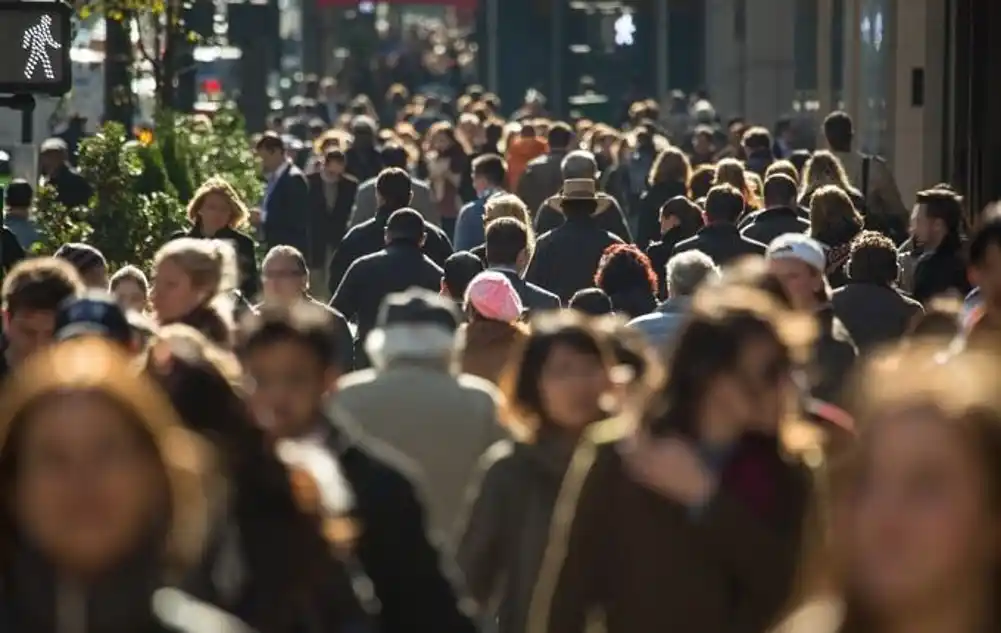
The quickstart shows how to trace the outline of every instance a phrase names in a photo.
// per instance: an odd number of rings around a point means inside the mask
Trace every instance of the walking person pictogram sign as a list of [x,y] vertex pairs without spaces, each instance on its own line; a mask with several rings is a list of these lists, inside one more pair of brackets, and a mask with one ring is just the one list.
[[0,65],[0,94],[44,94],[58,96],[67,93],[72,87],[72,71],[70,57],[72,42],[71,18],[72,8],[64,2],[22,2],[0,3],[0,58],[4,63]]
[[40,64],[45,80],[55,80],[55,75],[49,55],[49,48],[60,49],[62,44],[53,39],[52,30],[53,21],[51,15],[45,14],[40,17],[38,23],[25,30],[22,40],[22,49],[30,52],[24,71],[25,79],[29,81],[33,80]]

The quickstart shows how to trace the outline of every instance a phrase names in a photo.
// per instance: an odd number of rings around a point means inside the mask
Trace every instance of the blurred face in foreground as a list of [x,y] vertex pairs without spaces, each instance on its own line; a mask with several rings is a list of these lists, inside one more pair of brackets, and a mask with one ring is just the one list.
[[864,606],[878,617],[900,618],[902,614],[941,610],[943,604],[975,605],[989,584],[998,559],[998,526],[996,508],[990,507],[986,466],[978,449],[964,428],[945,419],[939,411],[926,407],[891,408],[872,426],[862,446],[861,467],[857,479],[849,482],[850,489],[842,507],[846,560],[851,570],[848,580]]
[[706,416],[706,425],[699,429],[700,438],[711,444],[718,443],[723,444],[734,440],[746,431],[756,431],[768,434],[776,433],[783,414],[792,384],[788,365],[774,341],[762,339],[749,341],[744,347],[734,367],[711,378],[704,400],[707,408],[712,407],[718,415]]
[[190,277],[180,265],[170,259],[164,259],[157,265],[153,279],[150,299],[160,323],[167,323],[179,320],[190,313],[205,300],[204,293],[198,291],[194,286]]
[[62,572],[83,576],[96,575],[114,566],[141,546],[143,538],[151,534],[160,509],[164,507],[165,474],[150,440],[124,412],[101,396],[88,393],[74,393],[47,399],[29,410],[27,417],[21,421],[14,497],[15,511],[20,528],[31,543]]
[[811,310],[815,308],[818,302],[817,295],[823,287],[823,277],[813,268],[799,260],[791,259],[772,259],[768,263],[770,271],[778,278],[795,308],[801,310]]
[[317,424],[317,412],[329,387],[336,379],[335,372],[322,366],[314,352],[299,343],[291,341],[283,341],[253,349],[243,361],[250,383],[249,393],[251,406],[261,427],[274,438],[293,438],[310,432]]
[[612,388],[609,373],[599,357],[583,352],[565,344],[555,344],[546,358],[539,379],[539,389],[543,411],[550,422],[566,430],[579,431],[604,416],[599,401],[601,396]]
[[21,362],[53,341],[55,326],[55,311],[22,309],[5,315],[5,337],[7,341],[7,353],[12,361]]

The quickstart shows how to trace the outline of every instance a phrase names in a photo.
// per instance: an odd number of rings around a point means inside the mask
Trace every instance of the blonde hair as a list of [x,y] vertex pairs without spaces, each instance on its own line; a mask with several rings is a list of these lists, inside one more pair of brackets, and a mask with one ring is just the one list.
[[778,160],[769,165],[765,172],[764,180],[766,180],[773,175],[778,174],[783,174],[789,176],[794,182],[799,183],[800,177],[799,171],[793,163],[787,160]]
[[168,260],[180,267],[190,279],[195,288],[207,290],[210,298],[232,291],[238,286],[238,274],[235,251],[231,243],[221,240],[211,240],[185,237],[170,241],[159,250],[154,259],[155,267]]
[[526,205],[518,196],[511,194],[502,194],[490,198],[485,205],[483,220],[485,227],[495,220],[506,217],[514,218],[525,225],[527,238],[526,254],[530,260],[534,252],[536,237],[533,229],[531,216]]
[[853,187],[839,158],[830,151],[822,150],[814,153],[804,166],[801,182],[801,198],[808,198],[819,189],[828,185],[835,185],[850,195],[861,197],[861,193]]
[[817,238],[828,235],[832,233],[839,234],[844,227],[851,226],[861,229],[865,221],[855,208],[851,199],[845,191],[836,185],[825,185],[814,191],[810,201],[809,212],[811,226],[810,231],[812,237]]
[[226,199],[231,211],[228,227],[234,228],[245,223],[249,216],[249,212],[240,195],[229,182],[219,177],[212,177],[207,180],[197,189],[187,207],[187,215],[192,224],[198,224],[200,210],[209,195],[218,195]]

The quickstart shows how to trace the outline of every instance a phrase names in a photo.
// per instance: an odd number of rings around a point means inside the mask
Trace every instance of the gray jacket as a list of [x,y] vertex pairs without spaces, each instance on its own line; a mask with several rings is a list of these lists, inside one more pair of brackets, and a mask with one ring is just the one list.
[[691,297],[683,296],[671,298],[664,302],[652,313],[638,317],[629,322],[628,326],[636,329],[644,333],[652,345],[660,349],[673,344],[688,313],[691,303]]
[[[377,178],[371,178],[359,185],[349,221],[348,228],[352,228],[376,216],[377,205],[375,184]],[[424,180],[412,179],[413,198],[410,206],[420,213],[427,222],[436,226],[441,226],[441,217],[437,206],[432,199],[430,187]]]

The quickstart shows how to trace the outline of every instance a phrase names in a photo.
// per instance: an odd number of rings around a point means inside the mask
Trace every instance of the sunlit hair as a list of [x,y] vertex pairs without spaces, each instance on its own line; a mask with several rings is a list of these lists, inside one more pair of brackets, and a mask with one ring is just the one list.
[[[793,602],[794,612],[821,598],[833,598],[843,605],[842,622],[828,629],[864,633],[873,631],[871,617],[853,590],[853,570],[843,531],[835,529],[835,507],[838,515],[853,508],[856,484],[863,477],[871,433],[889,416],[930,414],[965,445],[970,459],[982,470],[985,485],[979,488],[996,523],[1001,517],[1001,407],[996,380],[998,360],[996,354],[979,351],[949,352],[936,345],[915,345],[875,355],[858,369],[850,383],[848,408],[858,430],[858,439],[825,468],[816,497],[816,508],[807,522],[804,549],[799,566],[798,593]],[[988,606],[1001,603],[1001,587],[994,583],[987,601]],[[985,582],[993,583],[1001,574],[1001,564],[995,559],[993,573],[984,576]],[[992,619],[980,631],[998,631],[1000,623]],[[996,612],[984,614],[996,619]]]
[[769,177],[775,174],[783,174],[789,176],[794,182],[799,183],[800,177],[799,171],[791,161],[785,160],[778,160],[769,165],[766,170],[765,173],[764,181],[767,181]]
[[675,182],[683,185],[686,193],[688,190],[692,172],[690,164],[686,154],[676,147],[672,146],[660,152],[656,157],[652,164],[648,178],[648,184],[652,186],[660,183]]
[[603,290],[610,295],[638,287],[649,287],[652,293],[657,294],[657,276],[654,271],[649,257],[634,244],[613,244],[606,248],[602,255],[597,268],[594,279],[595,286]]
[[673,347],[663,351],[667,378],[663,386],[639,412],[638,422],[648,428],[652,434],[660,436],[676,433],[693,439],[698,437],[697,423],[699,410],[714,379],[736,369],[744,350],[752,343],[762,341],[775,347],[777,366],[770,368],[777,378],[807,360],[816,329],[809,317],[796,315],[765,292],[749,286],[721,281],[703,288],[696,293],[687,322],[682,328]]
[[197,189],[187,207],[187,218],[194,224],[198,224],[200,209],[209,195],[217,195],[224,198],[230,209],[230,217],[228,225],[232,229],[244,224],[249,216],[248,209],[239,194],[229,182],[219,177],[212,177],[207,180]]
[[439,136],[445,136],[451,143],[453,150],[457,147],[463,151],[467,156],[470,152],[470,148],[465,143],[465,139],[459,135],[456,129],[450,122],[444,121],[439,121],[430,126],[425,136],[423,149],[426,155],[434,150],[435,140]]
[[739,160],[728,158],[720,161],[716,166],[714,175],[713,186],[717,186],[721,184],[728,184],[740,191],[744,198],[746,209],[759,209],[763,206],[760,198],[752,189],[743,165]]
[[716,164],[704,164],[694,168],[689,183],[690,192],[689,197],[694,201],[704,198],[712,187],[715,179]]
[[544,313],[532,320],[530,335],[511,353],[508,365],[501,374],[500,387],[506,397],[502,418],[502,422],[515,437],[530,441],[534,439],[541,428],[552,423],[545,418],[540,382],[544,366],[554,348],[564,345],[579,353],[594,357],[610,371],[615,364],[612,352],[608,349],[606,337],[594,327],[586,316],[573,311]]
[[842,235],[847,233],[856,232],[864,227],[864,220],[859,212],[855,208],[850,197],[841,187],[834,185],[826,185],[814,191],[809,203],[810,217],[810,235],[818,240],[830,235]]
[[190,279],[194,288],[206,291],[210,299],[234,289],[237,285],[237,271],[235,251],[229,242],[221,240],[210,240],[194,238],[179,238],[164,245],[154,257],[154,266],[159,266],[162,262],[169,261],[180,267]]
[[487,200],[484,209],[484,228],[495,220],[506,217],[510,217],[518,220],[526,227],[527,241],[526,254],[529,261],[534,253],[536,238],[532,224],[532,217],[526,205],[518,196],[511,194],[504,194],[495,196]]
[[147,448],[163,468],[163,492],[169,525],[163,547],[164,559],[171,574],[183,574],[200,559],[211,519],[211,508],[223,494],[221,483],[215,476],[211,451],[196,435],[186,430],[166,397],[154,384],[137,371],[130,357],[115,345],[97,337],[71,340],[46,349],[31,357],[7,379],[0,394],[0,488],[5,496],[0,509],[0,568],[8,565],[18,538],[13,513],[14,503],[10,498],[18,472],[18,460],[25,431],[24,424],[34,408],[42,402],[66,395],[90,393],[104,397],[128,415],[142,435]]
[[313,151],[316,156],[322,157],[331,149],[338,149],[345,150],[349,148],[353,140],[350,133],[341,129],[332,128],[326,131],[315,139],[313,143]]
[[821,150],[814,153],[804,166],[800,180],[801,186],[801,203],[807,202],[814,193],[823,186],[835,185],[851,196],[859,197],[863,195],[853,187],[847,175],[843,165],[836,155],[826,150]]
[[138,286],[142,291],[144,296],[149,294],[149,284],[147,276],[138,267],[131,265],[126,265],[121,268],[112,275],[109,282],[109,287],[113,292],[123,281],[130,281]]

